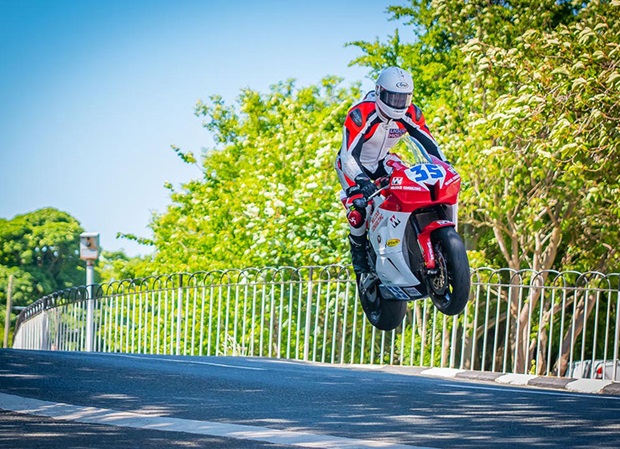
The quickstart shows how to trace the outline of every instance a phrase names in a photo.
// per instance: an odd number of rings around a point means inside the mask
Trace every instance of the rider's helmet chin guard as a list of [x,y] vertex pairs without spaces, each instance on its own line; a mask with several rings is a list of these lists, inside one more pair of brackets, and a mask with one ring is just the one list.
[[376,81],[375,93],[376,97],[376,103],[379,114],[389,119],[399,119],[403,117],[408,108],[411,103],[413,90],[413,81],[411,75],[406,71],[398,67],[390,67],[383,70]]

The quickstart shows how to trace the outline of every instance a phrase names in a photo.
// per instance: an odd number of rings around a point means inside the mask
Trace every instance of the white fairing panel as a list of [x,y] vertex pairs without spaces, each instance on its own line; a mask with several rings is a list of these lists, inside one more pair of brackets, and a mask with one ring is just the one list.
[[371,219],[369,233],[370,241],[374,249],[377,256],[376,269],[378,275],[385,285],[406,286],[415,286],[421,283],[413,274],[410,270],[403,253],[403,239],[408,220],[410,213],[395,212],[377,209]]

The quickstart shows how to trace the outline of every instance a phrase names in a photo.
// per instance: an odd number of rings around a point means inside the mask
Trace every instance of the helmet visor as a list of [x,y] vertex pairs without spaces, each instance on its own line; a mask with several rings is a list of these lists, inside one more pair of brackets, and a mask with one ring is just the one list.
[[403,93],[393,92],[386,90],[382,87],[380,87],[379,92],[379,99],[385,104],[389,107],[396,109],[405,109],[411,104],[412,94],[410,93]]

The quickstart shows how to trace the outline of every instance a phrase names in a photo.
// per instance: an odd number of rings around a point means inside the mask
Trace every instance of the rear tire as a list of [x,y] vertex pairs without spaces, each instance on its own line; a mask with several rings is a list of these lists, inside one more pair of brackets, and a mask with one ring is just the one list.
[[465,247],[459,235],[453,227],[442,227],[432,233],[431,239],[435,253],[436,274],[427,276],[428,293],[438,310],[447,315],[456,315],[462,312],[465,308],[469,299],[471,284],[469,264]]
[[359,295],[361,304],[365,314],[370,323],[377,328],[383,331],[389,331],[394,329],[401,324],[406,313],[407,305],[406,301],[391,300],[387,300],[382,297],[379,288],[379,281],[378,279],[369,286],[363,289],[360,281],[360,276],[356,274]]

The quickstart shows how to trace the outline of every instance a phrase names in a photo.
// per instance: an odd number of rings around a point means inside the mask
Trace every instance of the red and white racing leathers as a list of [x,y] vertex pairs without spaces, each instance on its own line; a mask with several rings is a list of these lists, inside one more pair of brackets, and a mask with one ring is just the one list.
[[418,107],[412,104],[401,119],[394,120],[385,118],[376,110],[375,92],[369,92],[364,98],[350,109],[344,123],[343,143],[336,159],[335,167],[343,190],[341,199],[347,211],[347,216],[351,229],[351,234],[359,236],[365,234],[365,225],[366,215],[365,211],[355,211],[352,204],[354,199],[362,196],[356,188],[355,177],[363,173],[373,180],[390,174],[392,170],[385,163],[390,160],[400,161],[399,156],[388,152],[404,135],[408,134],[429,153],[442,160],[446,159],[429,131],[422,113]]

